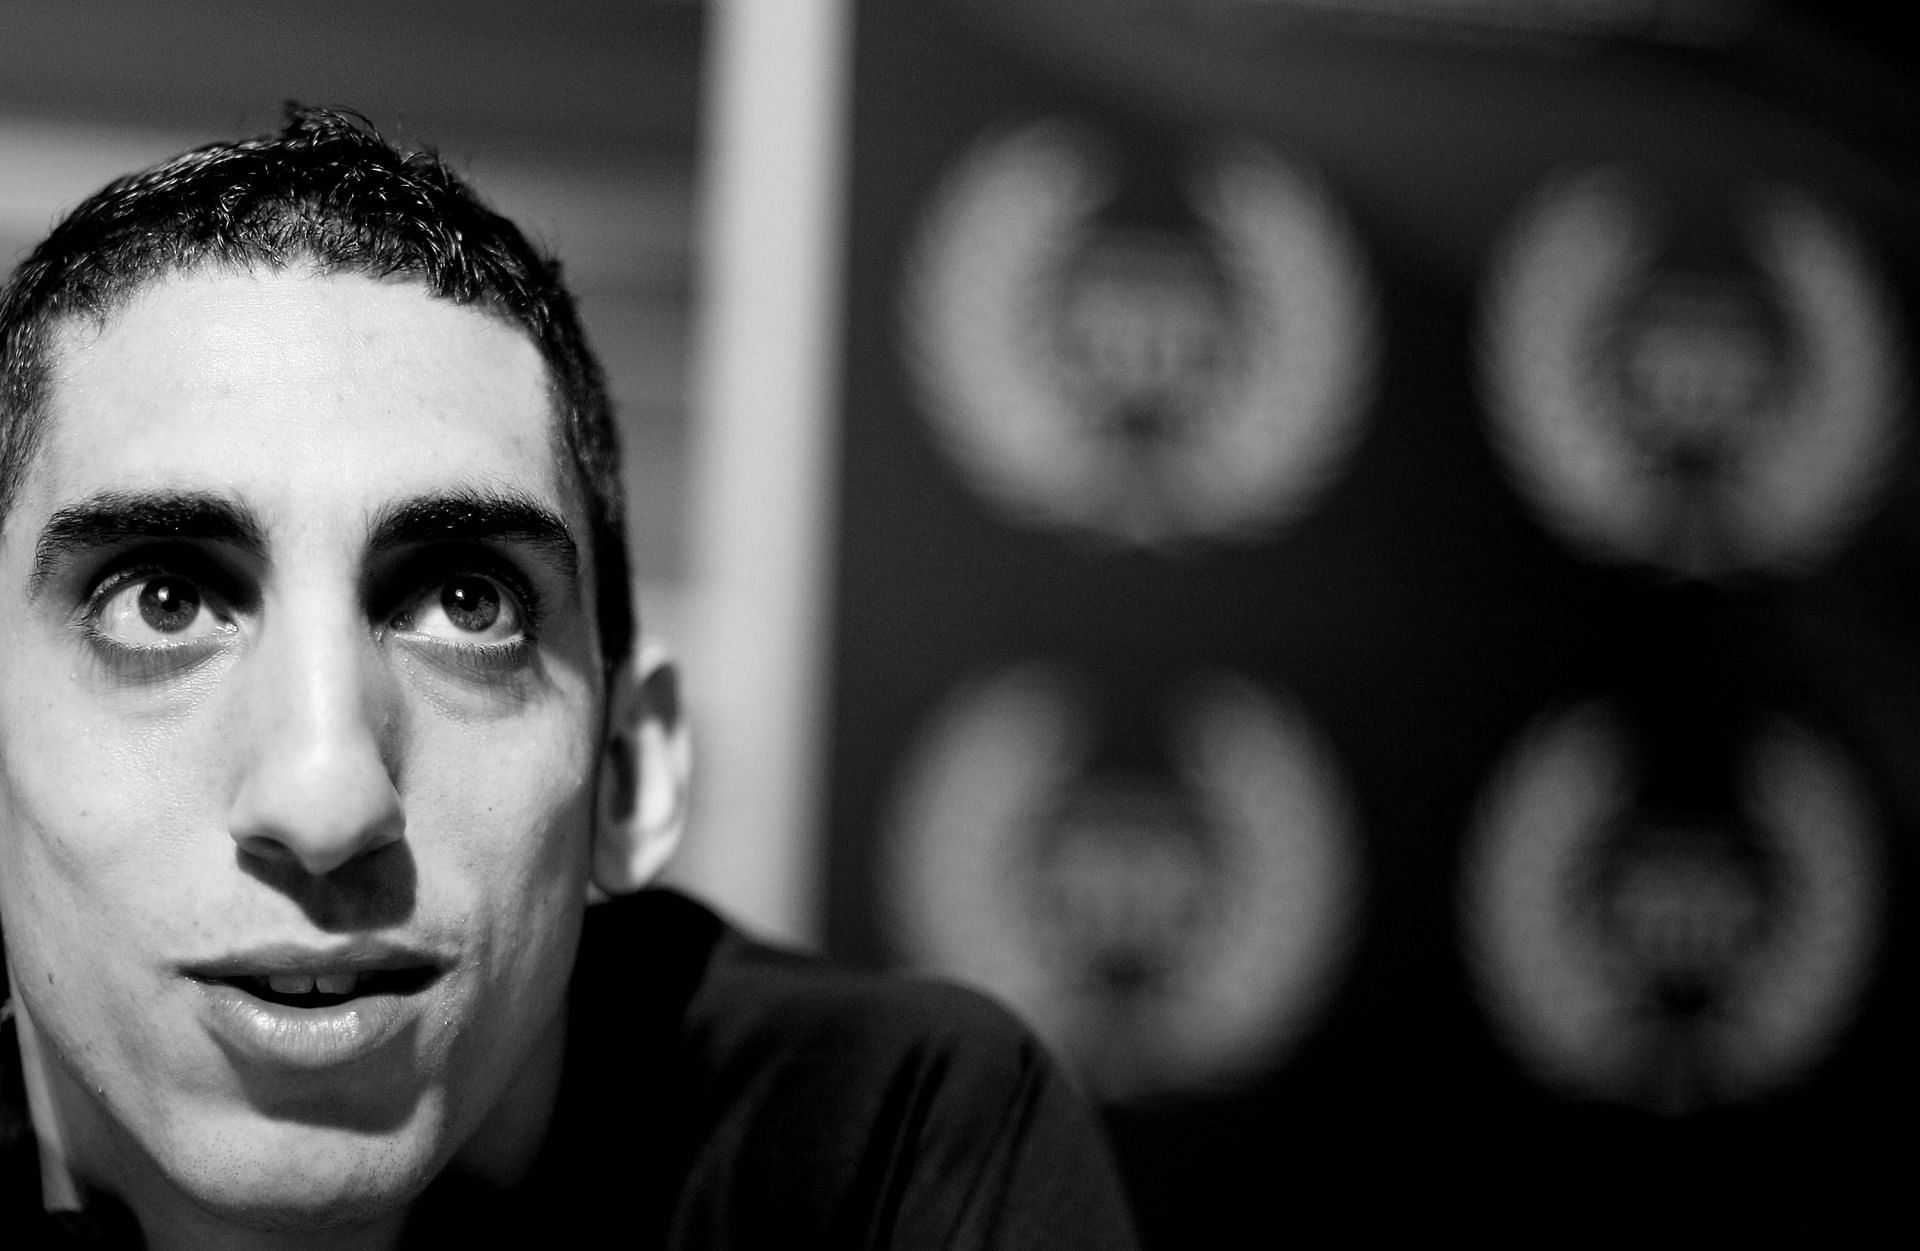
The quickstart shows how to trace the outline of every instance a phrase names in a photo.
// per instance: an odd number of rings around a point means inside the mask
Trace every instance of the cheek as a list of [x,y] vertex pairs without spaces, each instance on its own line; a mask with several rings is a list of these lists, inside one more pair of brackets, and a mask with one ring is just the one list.
[[420,865],[423,889],[435,881],[466,892],[465,906],[489,911],[477,918],[488,929],[549,908],[583,891],[593,822],[594,757],[588,737],[564,726],[463,727],[443,724],[426,728],[416,738],[401,770],[402,802],[406,817],[406,840]]
[[476,733],[457,752],[439,743],[429,772],[409,774],[403,798],[408,815],[406,839],[418,864],[422,909],[465,935],[472,979],[462,994],[477,1018],[490,1022],[487,1030],[460,1030],[450,1036],[449,1068],[470,1074],[473,1088],[459,1102],[483,1107],[496,1082],[510,1080],[542,1027],[562,1009],[584,907],[593,812],[593,777],[586,745],[529,734],[502,737]]
[[15,897],[21,889],[39,898],[39,908],[53,924],[83,920],[90,931],[141,906],[143,900],[156,904],[178,877],[178,866],[204,842],[217,804],[200,753],[177,728],[135,727],[135,733],[106,733],[99,722],[65,726],[56,714],[37,719],[29,735],[11,733],[0,751],[0,810],[6,825],[0,864],[10,882],[0,886],[0,896],[19,906],[35,906]]
[[104,698],[89,689],[85,673],[73,671],[37,683],[35,674],[6,674],[6,679],[41,685],[25,708],[10,708],[0,751],[8,810],[25,814],[76,855],[140,859],[184,852],[207,833],[222,831],[224,784],[234,746],[219,717],[210,715],[204,690],[186,689],[165,706]]
[[[0,757],[0,917],[4,919],[8,961],[37,1013],[55,1028],[74,1014],[112,1018],[129,1001],[163,951],[179,947],[211,875],[219,874],[220,842],[208,838],[208,796],[200,779],[176,766],[155,735],[132,740],[64,735],[56,719],[42,718],[29,739],[13,734]],[[67,1040],[69,1048],[82,1047],[99,1032],[90,1026]]]

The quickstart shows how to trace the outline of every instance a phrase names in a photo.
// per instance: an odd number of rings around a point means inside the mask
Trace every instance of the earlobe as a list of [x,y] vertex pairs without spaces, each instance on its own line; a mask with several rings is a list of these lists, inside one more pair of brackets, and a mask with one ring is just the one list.
[[677,671],[662,647],[648,640],[613,679],[609,693],[608,724],[599,786],[591,868],[592,885],[607,896],[628,894],[649,884],[664,870],[678,846],[687,819],[691,760],[690,737],[682,712]]

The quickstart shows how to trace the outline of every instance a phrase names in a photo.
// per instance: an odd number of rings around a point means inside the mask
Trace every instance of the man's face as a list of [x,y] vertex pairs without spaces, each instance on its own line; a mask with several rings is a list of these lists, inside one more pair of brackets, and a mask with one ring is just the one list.
[[461,1149],[477,1153],[557,1061],[563,994],[579,930],[601,752],[601,693],[577,511],[553,453],[546,374],[534,346],[515,328],[402,283],[289,273],[180,275],[149,286],[99,330],[69,325],[57,349],[46,436],[0,535],[0,901],[13,985],[46,1057],[70,1155],[124,1194],[164,1181],[210,1209],[269,1221],[372,1213],[406,1197]]

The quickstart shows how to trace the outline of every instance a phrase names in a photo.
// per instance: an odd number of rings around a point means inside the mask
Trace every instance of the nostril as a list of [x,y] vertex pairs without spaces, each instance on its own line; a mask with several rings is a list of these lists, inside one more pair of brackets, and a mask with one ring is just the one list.
[[252,835],[237,838],[236,843],[243,854],[274,867],[295,867],[298,861],[292,850],[283,843],[272,838],[261,835]]
[[384,764],[370,743],[336,744],[337,750],[311,750],[286,756],[262,755],[242,781],[229,815],[229,831],[242,851],[268,865],[293,864],[318,877],[400,839],[405,824],[399,796]]

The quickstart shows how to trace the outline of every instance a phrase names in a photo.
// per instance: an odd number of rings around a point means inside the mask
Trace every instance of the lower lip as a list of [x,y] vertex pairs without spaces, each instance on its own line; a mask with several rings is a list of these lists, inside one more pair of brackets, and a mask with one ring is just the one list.
[[372,1054],[404,1034],[416,1018],[415,995],[381,994],[362,996],[340,1004],[310,1009],[290,1007],[264,1000],[228,983],[198,983],[206,1010],[202,1016],[217,1040],[253,1061],[292,1070],[320,1071],[348,1064]]

